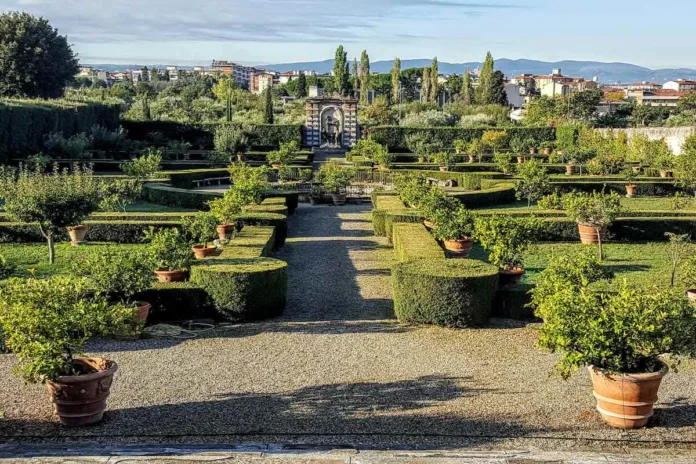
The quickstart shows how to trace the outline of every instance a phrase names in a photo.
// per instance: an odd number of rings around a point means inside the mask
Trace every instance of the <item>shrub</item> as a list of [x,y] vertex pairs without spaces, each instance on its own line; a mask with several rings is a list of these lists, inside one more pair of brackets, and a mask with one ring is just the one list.
[[62,276],[46,279],[13,279],[0,287],[0,323],[7,348],[15,355],[18,363],[16,370],[26,381],[35,383],[53,380],[63,375],[73,375],[81,373],[73,361],[75,357],[83,353],[84,344],[92,336],[124,332],[133,322],[133,310],[122,305],[110,305],[103,296],[91,295],[92,291],[85,281]]
[[141,180],[151,178],[160,170],[160,166],[162,159],[161,151],[157,149],[148,149],[143,155],[129,162],[121,164],[120,169],[128,176],[137,180]]
[[534,217],[514,218],[506,213],[487,217],[480,217],[476,220],[474,236],[489,253],[489,261],[501,268],[513,268],[524,267],[524,253],[532,247],[535,239],[539,234],[542,224],[540,220]]
[[489,148],[495,152],[503,148],[505,144],[507,137],[507,133],[504,131],[485,131],[482,135],[481,139],[485,147]]
[[62,133],[51,133],[46,138],[44,142],[44,147],[48,154],[55,158],[74,159],[82,159],[87,158],[87,150],[90,143],[88,138],[84,133],[76,134],[66,139]]
[[445,151],[441,151],[432,155],[432,160],[440,166],[443,167],[449,167],[452,163],[453,159],[453,155],[449,152]]
[[426,229],[422,223],[395,223],[392,228],[392,241],[395,253],[399,261],[403,261],[421,259],[444,259],[445,255],[443,250]]
[[563,208],[562,197],[559,193],[555,192],[551,194],[546,195],[539,200],[537,205],[539,209],[546,210],[562,210]]
[[419,208],[421,203],[433,188],[429,185],[425,176],[420,173],[408,173],[404,174],[394,174],[394,184],[398,191],[399,196],[403,203],[410,207]]
[[337,194],[345,190],[348,185],[350,184],[354,169],[343,167],[337,160],[333,159],[327,163],[323,163],[316,175],[316,180],[324,185],[326,190],[331,193]]
[[622,211],[620,198],[616,192],[612,192],[608,195],[602,193],[594,192],[590,194],[586,193],[573,193],[564,195],[562,200],[563,208],[570,219],[573,220],[579,224],[592,227],[596,230],[598,235],[599,259],[603,260],[602,234],[602,230],[610,225]]
[[429,259],[402,262],[395,265],[392,270],[392,278],[394,293],[394,309],[398,319],[403,322],[419,324],[433,324],[451,327],[465,327],[483,325],[486,321],[491,311],[494,293],[498,277],[498,271],[494,266],[475,260],[459,260]]
[[424,132],[415,132],[405,136],[405,143],[407,147],[411,152],[425,157],[429,160],[433,154],[444,150],[445,145],[430,133]]
[[243,163],[234,163],[228,169],[232,185],[228,191],[226,191],[225,196],[232,196],[237,198],[242,205],[257,204],[261,202],[265,194],[268,190],[268,170],[266,166],[254,168]]
[[269,152],[267,155],[267,159],[269,163],[274,164],[279,164],[284,166],[290,164],[294,161],[295,157],[295,153],[297,149],[297,144],[294,140],[290,142],[281,144],[280,148],[278,150]]
[[12,276],[16,269],[16,266],[7,261],[4,256],[0,255],[0,280],[5,280]]
[[521,156],[528,152],[529,148],[526,142],[520,138],[512,138],[509,143],[510,148],[512,152],[516,155]]
[[182,224],[184,232],[185,232],[193,243],[198,244],[203,244],[206,248],[216,235],[216,227],[218,223],[216,215],[210,212],[198,212],[195,216],[185,218]]
[[122,152],[127,151],[130,147],[130,142],[127,137],[127,133],[122,128],[112,131],[100,125],[93,125],[90,130],[89,143],[90,149],[107,152]]
[[480,163],[482,155],[485,151],[485,146],[482,140],[476,139],[469,144],[468,149],[468,154],[473,156],[477,158]]
[[452,126],[454,122],[454,118],[452,115],[436,110],[427,110],[417,113],[407,114],[400,122],[400,126],[419,127],[448,126]]
[[518,175],[521,179],[516,186],[518,199],[526,198],[528,202],[528,207],[530,207],[532,202],[540,200],[544,194],[548,192],[550,188],[549,178],[546,169],[540,161],[532,158],[518,167]]
[[453,146],[457,154],[465,154],[467,151],[469,145],[465,140],[461,139],[457,139],[453,141]]
[[496,164],[497,169],[498,169],[504,174],[510,174],[513,169],[512,154],[508,152],[496,152],[494,155],[494,160]]
[[150,260],[155,270],[166,270],[170,271],[179,270],[188,270],[193,262],[193,254],[184,236],[178,228],[170,228],[154,231],[152,229],[146,233],[145,240],[149,242],[148,251]]
[[119,210],[125,213],[128,206],[136,202],[141,197],[143,188],[141,182],[136,179],[116,179],[100,183],[100,193],[101,201],[98,208],[104,211],[112,211]]
[[230,158],[238,154],[243,154],[248,150],[249,140],[243,130],[239,127],[232,125],[221,125],[216,128],[213,141],[214,143],[215,152],[225,157]]
[[436,226],[433,230],[433,234],[437,239],[447,241],[467,238],[472,236],[474,231],[475,215],[460,202],[452,197],[448,197],[440,201],[431,219]]
[[684,142],[681,155],[676,158],[676,169],[677,185],[682,188],[694,191],[696,192],[696,135],[691,135]]

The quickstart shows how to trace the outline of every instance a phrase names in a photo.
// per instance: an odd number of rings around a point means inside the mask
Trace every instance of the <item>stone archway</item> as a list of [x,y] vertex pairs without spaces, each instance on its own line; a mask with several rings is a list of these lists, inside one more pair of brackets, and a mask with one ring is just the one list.
[[306,108],[307,121],[304,130],[304,144],[309,147],[348,148],[355,144],[359,137],[359,128],[357,122],[358,103],[355,99],[346,97],[321,95],[307,99]]
[[320,116],[320,133],[321,141],[320,146],[323,147],[335,148],[344,147],[343,138],[345,127],[343,110],[334,105],[329,105],[321,109]]

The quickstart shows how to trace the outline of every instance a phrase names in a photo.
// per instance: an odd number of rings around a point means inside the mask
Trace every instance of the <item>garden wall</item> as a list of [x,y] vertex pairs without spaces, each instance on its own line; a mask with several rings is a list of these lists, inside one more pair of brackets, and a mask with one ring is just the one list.
[[658,140],[664,138],[674,154],[681,155],[681,148],[686,138],[696,132],[696,127],[656,127],[654,128],[637,128],[615,129],[595,129],[603,134],[611,132],[615,134],[619,132],[625,132],[629,139],[637,135],[642,135],[646,136],[651,140]]

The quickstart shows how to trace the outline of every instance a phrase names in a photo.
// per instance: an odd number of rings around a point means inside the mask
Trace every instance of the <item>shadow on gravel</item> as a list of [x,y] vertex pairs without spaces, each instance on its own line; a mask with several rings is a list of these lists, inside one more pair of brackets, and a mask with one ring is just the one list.
[[[406,437],[477,437],[477,444],[496,442],[496,437],[521,437],[535,432],[511,420],[467,417],[459,415],[440,404],[465,398],[475,401],[478,394],[483,391],[471,377],[456,378],[438,375],[385,383],[369,382],[312,386],[280,393],[236,393],[222,394],[214,401],[156,405],[108,411],[102,424],[91,427],[76,429],[61,427],[55,423],[9,420],[0,421],[0,436],[42,436],[56,439],[72,437],[92,438],[109,437],[114,439],[138,436],[144,442],[159,437],[185,437],[189,440],[196,437],[268,436],[381,436],[388,440]],[[440,406],[434,413],[428,410],[433,406]]]
[[696,404],[693,404],[693,398],[682,397],[674,400],[668,403],[659,404],[649,425],[669,428],[692,427],[696,426]]

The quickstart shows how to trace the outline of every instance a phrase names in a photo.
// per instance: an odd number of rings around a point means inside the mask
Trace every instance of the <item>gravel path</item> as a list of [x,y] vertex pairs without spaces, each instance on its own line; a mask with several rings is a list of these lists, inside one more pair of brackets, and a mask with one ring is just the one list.
[[290,221],[290,238],[279,256],[290,263],[289,307],[286,314],[277,320],[220,329],[203,338],[182,342],[147,340],[133,342],[95,341],[90,349],[120,363],[105,423],[91,428],[65,429],[52,422],[50,406],[42,385],[25,386],[11,374],[12,355],[0,355],[0,436],[46,437],[46,441],[66,440],[118,442],[273,443],[349,444],[364,447],[457,448],[466,446],[559,449],[572,447],[619,448],[624,446],[691,447],[696,440],[696,364],[684,363],[679,373],[667,376],[663,385],[655,426],[629,433],[606,428],[595,414],[588,373],[582,370],[568,382],[547,377],[557,357],[536,350],[534,327],[499,320],[486,329],[466,330],[400,326],[393,320],[388,271],[392,253],[383,240],[370,234],[369,205],[301,207]]

